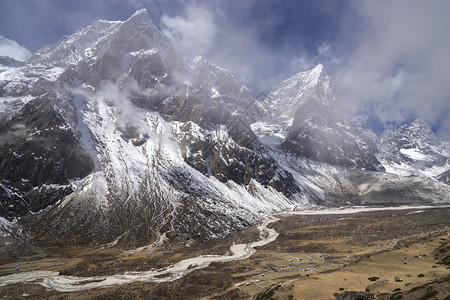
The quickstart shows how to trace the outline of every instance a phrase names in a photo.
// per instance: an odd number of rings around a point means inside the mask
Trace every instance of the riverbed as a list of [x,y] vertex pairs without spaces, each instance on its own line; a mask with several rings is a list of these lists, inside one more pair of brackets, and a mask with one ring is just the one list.
[[142,282],[153,282],[157,283],[174,281],[195,270],[205,268],[213,262],[227,262],[245,259],[249,257],[256,251],[254,247],[260,247],[269,244],[277,239],[278,234],[274,229],[268,228],[268,225],[278,221],[277,215],[347,214],[385,210],[419,210],[431,208],[449,208],[449,204],[444,206],[385,207],[361,207],[327,208],[311,207],[307,209],[271,213],[262,216],[263,223],[258,228],[260,232],[261,239],[257,241],[245,244],[236,244],[231,246],[228,255],[203,255],[183,260],[167,267],[140,272],[128,272],[105,276],[100,276],[82,277],[61,275],[57,272],[47,271],[41,271],[21,272],[6,276],[0,277],[0,286],[22,283],[36,283],[51,289],[62,292],[69,292],[104,288],[131,283]]

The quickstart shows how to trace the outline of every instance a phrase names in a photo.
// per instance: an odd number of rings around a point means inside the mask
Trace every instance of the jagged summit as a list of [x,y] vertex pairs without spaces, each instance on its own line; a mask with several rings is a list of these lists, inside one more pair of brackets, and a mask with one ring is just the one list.
[[407,136],[411,142],[413,144],[417,147],[421,148],[425,148],[429,146],[438,145],[439,141],[437,137],[432,130],[428,123],[422,118],[418,118],[409,125],[406,124],[398,128],[398,132],[405,136]]
[[300,81],[304,84],[307,84],[311,86],[317,85],[321,76],[327,76],[324,70],[323,71],[324,68],[322,64],[318,64],[312,69],[307,71],[303,71],[296,74],[290,78],[284,81],[282,84],[285,82]]
[[[323,65],[319,64],[311,70],[299,73],[284,81],[272,91],[264,102],[266,109],[271,116],[281,124],[277,134],[284,140],[279,140],[282,149],[307,158],[346,167],[373,170],[379,169],[379,164],[371,148],[367,145],[358,129],[356,129],[338,105],[330,85],[330,79],[323,69]],[[267,135],[263,130],[259,130],[262,134]],[[265,128],[274,128],[266,125]],[[256,131],[258,126],[254,126]]]
[[421,127],[428,128],[432,129],[431,128],[429,125],[424,119],[419,117],[420,118],[418,118],[411,123],[411,126],[416,127]]
[[320,64],[318,64],[311,70],[315,70],[320,73],[323,71],[323,65],[319,63]]
[[331,92],[329,78],[323,70],[323,66],[320,64],[311,70],[299,73],[284,81],[270,92],[268,96],[265,100],[266,106],[276,115],[285,116],[292,119],[297,109],[307,101],[315,100],[328,104],[335,99]]
[[421,118],[418,118],[412,122],[408,128],[408,130],[416,131],[420,131],[424,135],[432,137],[435,137],[435,135],[432,130],[428,123],[425,120]]
[[439,140],[425,120],[418,118],[410,124],[403,125],[396,130],[392,125],[385,130],[376,143],[378,147],[377,157],[383,165],[387,172],[407,176],[413,175],[426,176],[436,176],[450,169],[450,152],[446,145]]
[[401,201],[447,201],[449,187],[433,180],[404,178],[360,170],[376,170],[376,161],[370,148],[362,140],[358,131],[339,108],[329,84],[330,80],[320,64],[310,71],[298,73],[275,88],[264,103],[257,102],[245,87],[224,69],[198,58],[192,63],[184,61],[168,39],[154,25],[144,9],[124,21],[100,21],[62,38],[55,44],[42,47],[29,61],[23,64],[0,57],[0,217],[12,221],[18,219],[25,235],[38,243],[58,245],[117,245],[128,248],[151,244],[157,246],[167,242],[189,245],[220,237],[260,222],[261,213],[290,208],[295,205],[312,204],[372,203],[373,199],[382,199],[383,203],[401,200],[382,193],[393,190],[406,195]]
[[134,25],[141,26],[147,26],[156,27],[151,19],[147,9],[140,9],[135,12],[131,17],[124,21],[122,22],[125,23],[130,23]]
[[[99,58],[107,56],[113,58],[124,68],[129,68],[126,55],[133,52],[155,48],[161,50],[162,59],[166,62],[168,67],[173,68],[178,64],[182,64],[181,59],[174,49],[171,43],[158,29],[151,20],[147,11],[144,9],[138,11],[125,21],[97,21],[92,25],[80,29],[72,35],[63,37],[55,44],[44,46],[33,55],[28,61],[33,65],[42,64],[64,67],[73,66],[85,61]],[[110,60],[109,64],[114,63]]]
[[[255,150],[256,138],[247,121],[256,103],[247,89],[225,70],[199,59],[192,70],[186,66],[172,44],[150,21],[145,11],[140,11],[127,20],[118,22],[98,22],[37,51],[29,67],[39,79],[32,82],[19,81],[20,90],[9,89],[10,77],[0,79],[1,95],[8,95],[8,110],[16,112],[12,120],[0,118],[0,135],[18,136],[7,149],[0,145],[0,196],[6,199],[0,205],[0,216],[12,219],[53,206],[42,214],[43,225],[33,227],[33,236],[51,235],[59,241],[76,236],[77,243],[115,243],[134,245],[156,242],[163,236],[189,245],[192,241],[223,236],[230,232],[258,222],[260,212],[284,208],[307,201],[294,177],[266,154]],[[42,132],[50,142],[42,150]],[[43,77],[50,70],[56,75]],[[9,68],[5,76],[13,73]]]
[[140,9],[135,12],[128,20],[130,20],[130,19],[144,16],[146,18],[150,19],[147,9],[143,8],[145,9]]

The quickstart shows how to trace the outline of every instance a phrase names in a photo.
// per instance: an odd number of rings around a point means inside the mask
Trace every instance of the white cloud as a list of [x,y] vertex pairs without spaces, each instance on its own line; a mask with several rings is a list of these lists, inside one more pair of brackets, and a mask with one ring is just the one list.
[[294,70],[302,71],[313,68],[314,66],[311,59],[309,57],[308,58],[304,52],[302,55],[298,56],[294,56],[292,61],[291,62],[291,66],[292,66]]
[[443,140],[450,142],[450,118],[448,117],[444,119],[437,133],[439,137]]
[[257,34],[252,28],[242,28],[238,31],[230,26],[221,28],[222,34],[213,49],[208,58],[220,66],[225,68],[229,71],[241,81],[247,85],[252,85],[254,96],[263,91],[268,93],[274,85],[282,81],[280,78],[275,78],[274,66],[277,59],[281,57],[272,51],[264,47],[258,39]]
[[217,32],[216,25],[214,21],[214,14],[203,6],[187,5],[185,12],[185,16],[180,16],[170,17],[164,14],[161,18],[161,24],[163,28],[163,33],[174,41],[179,47],[185,56],[190,58],[199,55],[205,55],[209,51],[213,44]]
[[28,59],[32,54],[30,51],[25,48],[21,46],[16,42],[12,40],[6,38],[0,35],[0,56],[8,56],[15,59],[20,61],[24,61]]
[[450,9],[450,1],[400,1],[358,1],[352,2],[360,17],[357,26],[353,26],[351,31],[343,31],[340,47],[344,49],[346,61],[335,75],[338,91],[344,104],[350,112],[361,111],[369,107],[373,109],[379,118],[385,122],[399,122],[406,121],[412,116],[419,116],[427,120],[432,126],[446,120],[445,112],[450,113],[450,86],[447,81],[450,68],[450,37],[448,30],[450,23],[448,16]]
[[327,56],[331,54],[331,47],[329,43],[323,42],[319,45],[318,50],[318,55],[321,56]]

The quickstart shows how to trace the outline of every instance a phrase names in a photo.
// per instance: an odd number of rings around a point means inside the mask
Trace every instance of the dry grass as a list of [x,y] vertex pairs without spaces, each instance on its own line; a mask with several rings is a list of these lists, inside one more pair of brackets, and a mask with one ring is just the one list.
[[[281,234],[276,241],[258,249],[256,253],[248,259],[226,263],[215,263],[204,269],[197,270],[176,281],[158,284],[150,283],[135,283],[106,289],[69,293],[59,293],[31,284],[0,287],[0,294],[12,299],[21,298],[25,294],[33,298],[60,299],[128,299],[132,298],[155,299],[246,299],[261,293],[270,293],[274,299],[329,299],[335,293],[352,290],[364,291],[373,282],[367,279],[374,276],[379,277],[378,281],[389,280],[388,284],[379,289],[379,293],[400,292],[407,299],[417,299],[426,295],[437,294],[439,298],[445,298],[450,288],[446,288],[445,276],[449,274],[448,265],[436,263],[448,257],[448,223],[450,212],[446,209],[429,209],[412,217],[401,211],[383,211],[351,215],[315,216],[286,216],[273,226]],[[61,259],[61,264],[48,266],[49,258],[20,258],[23,262],[50,267],[54,270],[80,275],[84,274],[99,275],[134,270],[143,270],[203,254],[225,253],[233,240],[253,240],[256,233],[255,229],[240,233],[240,237],[231,236],[224,242],[188,248],[161,249],[157,251],[123,252],[118,249],[95,251],[91,249],[54,249],[50,259]],[[17,260],[1,267],[15,267]],[[394,277],[400,277],[401,282],[396,282]]]

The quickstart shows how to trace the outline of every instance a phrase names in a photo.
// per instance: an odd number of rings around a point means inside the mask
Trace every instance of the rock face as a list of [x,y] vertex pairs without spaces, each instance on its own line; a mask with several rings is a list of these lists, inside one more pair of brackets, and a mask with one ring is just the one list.
[[377,156],[387,172],[407,176],[413,175],[431,177],[436,176],[450,169],[450,152],[448,146],[440,141],[432,131],[428,124],[423,119],[417,119],[409,125],[404,125],[396,130],[392,127],[386,129],[376,142],[377,146]]
[[359,132],[340,109],[331,90],[329,77],[325,73],[321,64],[310,71],[299,73],[282,83],[270,93],[266,101],[266,105],[271,114],[292,119],[291,125],[287,130],[287,135],[281,146],[284,150],[307,158],[340,166],[374,171],[381,168],[372,150],[367,144]]
[[170,242],[188,245],[223,236],[260,222],[260,214],[306,204],[385,204],[432,203],[449,201],[450,187],[433,179],[409,178],[368,171],[378,169],[378,163],[372,150],[338,107],[321,66],[299,74],[284,82],[262,103],[256,102],[247,89],[225,70],[199,57],[191,61],[183,60],[171,43],[153,24],[145,10],[141,10],[125,21],[100,21],[39,50],[24,64],[8,58],[0,58],[0,226],[0,234],[8,234],[15,225],[25,238],[47,245],[97,245],[132,247]]
[[374,294],[378,294],[384,292],[384,293],[388,293],[392,291],[393,290],[392,286],[393,286],[391,282],[388,280],[380,280],[382,281],[378,281],[371,284],[366,287],[365,292]]
[[0,185],[0,194],[2,198],[1,207],[1,216],[10,219],[28,212],[37,212],[57,202],[72,192],[71,180],[86,177],[94,168],[93,161],[77,139],[54,109],[56,101],[53,95],[46,94],[30,101],[21,108],[18,114],[14,115],[1,125],[2,139],[0,159],[0,174],[2,179]]
[[447,171],[441,174],[437,177],[438,180],[443,182],[447,184],[450,184],[450,170]]
[[372,294],[364,292],[352,291],[348,291],[341,293],[342,294],[336,293],[334,294],[335,300],[373,300],[378,299]]
[[[62,39],[54,45],[44,46],[23,65],[3,59],[1,71],[2,118],[1,125],[1,217],[13,220],[19,217],[31,236],[55,244],[107,244],[133,247],[167,239],[188,244],[192,242],[223,236],[227,233],[258,223],[259,212],[285,208],[307,201],[294,177],[262,150],[250,126],[249,115],[242,112],[244,106],[249,111],[257,106],[247,89],[241,85],[226,71],[200,58],[186,64],[166,37],[159,32],[145,10],[136,12],[130,19],[122,22],[98,22]],[[37,216],[27,213],[41,211]]]
[[93,25],[79,30],[70,36],[64,36],[55,44],[42,47],[29,59],[29,63],[36,65],[41,64],[62,67],[74,66],[84,61],[83,67],[95,63],[86,75],[103,75],[102,79],[115,77],[122,74],[135,61],[133,57],[141,58],[139,54],[158,55],[168,69],[173,70],[179,67],[183,60],[175,51],[169,40],[158,30],[149,17],[148,12],[144,9],[138,11],[125,21],[97,21]]
[[0,56],[0,65],[10,67],[19,67],[24,65],[23,63],[12,58],[5,56]]
[[230,135],[240,145],[252,149],[256,137],[250,127],[251,122],[255,119],[260,112],[261,108],[251,95],[247,88],[236,81],[236,79],[225,70],[210,63],[200,57],[196,57],[189,67],[190,75],[186,74],[189,78],[184,87],[180,90],[178,94],[168,99],[160,106],[159,110],[167,119],[185,122],[191,121],[205,128],[212,127],[219,125],[225,125]]

